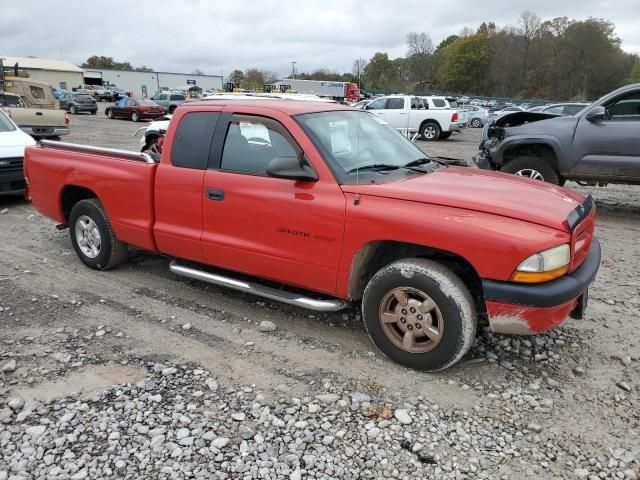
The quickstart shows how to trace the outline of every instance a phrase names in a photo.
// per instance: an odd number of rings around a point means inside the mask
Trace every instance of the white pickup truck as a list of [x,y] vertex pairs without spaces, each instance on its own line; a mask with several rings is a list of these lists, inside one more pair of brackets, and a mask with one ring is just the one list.
[[427,97],[403,95],[393,95],[378,98],[367,105],[365,109],[381,117],[394,128],[408,132],[419,132],[423,139],[431,141],[448,138],[452,133],[466,127],[466,120],[457,109],[440,107],[433,103],[440,97]]

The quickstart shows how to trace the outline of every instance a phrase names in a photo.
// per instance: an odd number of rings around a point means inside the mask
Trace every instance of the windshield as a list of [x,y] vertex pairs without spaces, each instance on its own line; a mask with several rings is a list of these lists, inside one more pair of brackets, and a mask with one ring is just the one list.
[[15,129],[14,125],[12,123],[1,108],[0,109],[0,132],[5,132],[14,131]]
[[332,111],[299,115],[295,117],[327,160],[331,163],[339,181],[346,183],[356,180],[356,176],[364,174],[364,169],[370,173],[381,174],[388,170],[401,168],[412,162],[426,158],[425,154],[401,134],[378,117],[367,112],[355,111]]

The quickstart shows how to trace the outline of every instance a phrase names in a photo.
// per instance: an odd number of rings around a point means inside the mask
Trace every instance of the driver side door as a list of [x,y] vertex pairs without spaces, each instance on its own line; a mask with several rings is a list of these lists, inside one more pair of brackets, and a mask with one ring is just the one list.
[[578,163],[569,171],[572,178],[581,178],[609,180],[615,179],[640,181],[640,89],[634,92],[623,94],[604,105],[606,110],[606,117],[602,119],[588,119],[588,114],[582,115],[579,121],[574,139],[574,151],[573,160]]
[[217,128],[214,143],[219,149],[215,162],[205,174],[203,189],[203,231],[201,242],[204,259],[206,263],[268,279],[328,293],[335,292],[343,235],[346,201],[342,191],[332,176],[320,175],[316,182],[270,177],[267,173],[267,165],[275,157],[305,155],[317,158],[317,152],[304,152],[284,124],[272,118],[245,114],[226,115],[226,120]]

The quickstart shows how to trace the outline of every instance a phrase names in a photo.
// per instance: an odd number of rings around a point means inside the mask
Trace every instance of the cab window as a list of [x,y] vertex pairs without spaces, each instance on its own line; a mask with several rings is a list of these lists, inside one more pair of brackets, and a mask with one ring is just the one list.
[[233,115],[230,120],[223,149],[220,169],[257,175],[266,175],[268,163],[276,157],[292,156],[297,157],[301,151],[285,128],[279,123],[274,120],[250,115]]
[[377,99],[371,103],[365,108],[368,110],[380,110],[385,109],[386,101],[386,99]]
[[185,115],[178,124],[171,150],[171,162],[173,166],[185,168],[200,169],[206,169],[208,162],[210,149],[214,131],[221,112],[192,112]]
[[611,104],[607,108],[607,112],[610,119],[616,121],[640,121],[640,93],[636,92],[618,98]]

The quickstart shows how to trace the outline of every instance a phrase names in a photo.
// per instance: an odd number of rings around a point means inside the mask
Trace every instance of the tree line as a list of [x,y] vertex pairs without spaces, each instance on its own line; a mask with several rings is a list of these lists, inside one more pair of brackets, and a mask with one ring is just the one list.
[[[407,35],[407,51],[405,56],[393,59],[385,52],[377,52],[368,60],[361,58],[354,60],[352,72],[338,73],[324,68],[296,74],[296,78],[320,80],[357,82],[363,90],[388,93],[401,92],[465,94],[497,97],[590,100],[627,83],[640,81],[640,60],[638,56],[623,51],[613,23],[603,19],[571,20],[564,16],[543,22],[535,13],[525,11],[515,24],[498,28],[494,22],[483,23],[476,29],[465,28],[459,34],[449,36],[436,46],[426,32],[412,32]],[[259,89],[278,78],[276,74],[248,68],[245,72],[234,70],[228,79],[247,89]]]

